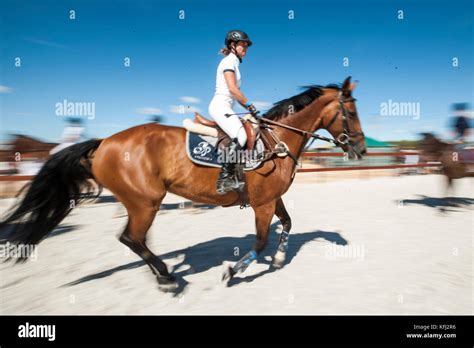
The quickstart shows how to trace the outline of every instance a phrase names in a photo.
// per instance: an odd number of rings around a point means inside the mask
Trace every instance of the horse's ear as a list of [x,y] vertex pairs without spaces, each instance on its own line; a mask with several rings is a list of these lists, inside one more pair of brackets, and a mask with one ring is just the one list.
[[343,96],[348,97],[350,96],[352,91],[355,87],[355,84],[351,83],[351,76],[348,76],[343,83],[342,88],[342,92]]

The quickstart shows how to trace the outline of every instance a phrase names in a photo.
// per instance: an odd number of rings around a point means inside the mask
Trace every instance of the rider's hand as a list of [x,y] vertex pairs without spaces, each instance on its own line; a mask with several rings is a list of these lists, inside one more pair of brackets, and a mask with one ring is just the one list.
[[248,103],[245,104],[246,109],[253,115],[251,116],[258,117],[256,116],[260,113],[259,112],[253,104],[248,102]]

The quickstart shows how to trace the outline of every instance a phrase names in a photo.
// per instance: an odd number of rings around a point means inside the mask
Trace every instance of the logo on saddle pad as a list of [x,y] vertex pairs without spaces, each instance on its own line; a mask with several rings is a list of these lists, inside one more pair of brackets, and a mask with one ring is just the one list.
[[[237,152],[236,157],[235,158],[231,156],[227,157],[228,153],[225,150],[220,152],[217,148],[217,138],[187,131],[186,138],[186,151],[189,159],[196,164],[207,166],[220,168],[223,162],[227,160],[244,164],[244,172],[258,168],[263,159],[264,147],[263,141],[259,138],[256,142],[255,147],[252,151],[247,151]],[[242,157],[240,156],[246,154]]]
[[206,158],[207,155],[212,151],[212,147],[210,145],[207,141],[201,141],[203,142],[199,142],[198,146],[195,146],[192,151],[194,155],[196,155],[197,158]]

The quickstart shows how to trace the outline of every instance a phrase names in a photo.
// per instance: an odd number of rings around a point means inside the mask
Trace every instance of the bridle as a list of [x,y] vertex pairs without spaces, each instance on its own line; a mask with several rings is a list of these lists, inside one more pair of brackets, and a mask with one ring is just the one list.
[[336,137],[336,140],[341,144],[346,144],[352,147],[355,152],[356,152],[354,148],[358,145],[359,141],[355,141],[357,136],[364,136],[364,132],[351,132],[347,119],[350,117],[355,117],[354,113],[350,112],[345,108],[344,103],[349,102],[354,102],[358,99],[351,97],[347,98],[343,97],[341,92],[339,99],[339,108],[329,123],[325,127],[328,131],[335,121],[337,119],[338,115],[342,113],[343,132]]
[[[340,91],[339,96],[339,108],[327,126],[325,127],[328,131],[341,113],[342,116],[343,132],[334,138],[329,138],[294,127],[262,117],[258,117],[259,121],[297,132],[306,137],[312,139],[310,143],[307,147],[308,148],[312,143],[316,139],[328,142],[333,143],[337,146],[348,145],[352,150],[355,153],[360,157],[363,155],[356,149],[360,141],[355,141],[355,137],[360,136],[364,136],[364,132],[351,132],[347,119],[351,116],[354,117],[352,113],[347,110],[344,104],[348,102],[354,102],[357,100],[352,97],[348,98],[344,97]],[[261,128],[270,128],[265,126]]]

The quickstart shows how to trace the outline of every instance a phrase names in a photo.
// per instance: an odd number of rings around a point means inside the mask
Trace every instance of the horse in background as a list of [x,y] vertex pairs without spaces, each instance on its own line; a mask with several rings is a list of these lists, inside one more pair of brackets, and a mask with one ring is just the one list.
[[432,161],[436,161],[441,163],[441,171],[446,177],[446,194],[450,190],[454,190],[454,184],[453,180],[468,177],[474,177],[474,148],[464,148],[459,144],[453,144],[445,142],[439,139],[433,133],[422,133],[423,138],[419,143],[419,147],[424,157]]

